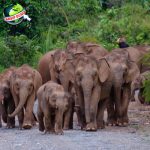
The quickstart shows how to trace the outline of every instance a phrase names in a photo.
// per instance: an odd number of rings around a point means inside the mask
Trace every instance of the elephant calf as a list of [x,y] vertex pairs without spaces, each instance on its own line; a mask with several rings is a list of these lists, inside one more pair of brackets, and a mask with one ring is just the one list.
[[142,73],[133,80],[131,86],[131,92],[133,97],[134,95],[136,90],[138,90],[138,98],[137,96],[138,99],[135,98],[135,100],[139,100],[143,105],[145,102],[145,98],[143,96],[143,89],[144,91],[143,83],[147,80],[149,80],[150,75],[150,71],[146,71]]
[[38,88],[42,85],[42,79],[40,74],[39,73],[39,72],[27,65],[22,65],[22,66],[16,69],[13,73],[10,78],[10,88],[15,104],[15,110],[10,114],[9,115],[10,118],[15,117],[17,114],[18,116],[19,124],[19,128],[22,129],[22,128],[26,129],[30,129],[34,124],[35,123],[35,119],[33,113],[33,108]]
[[15,117],[10,118],[9,119],[8,114],[13,112],[15,110],[15,106],[14,102],[10,89],[10,77],[12,73],[13,73],[16,68],[15,67],[11,67],[7,69],[0,75],[0,127],[2,126],[1,121],[1,117],[6,124],[7,122],[7,128],[14,128],[15,126]]
[[[38,101],[38,111],[39,129],[40,131],[44,131],[45,129],[45,133],[49,133],[54,132],[57,134],[63,134],[63,129],[68,129],[69,127],[69,123],[71,115],[72,110],[71,103],[71,99],[69,98],[70,96],[64,90],[63,86],[56,83],[52,81],[49,81],[40,87],[37,93]],[[44,121],[43,123],[43,119],[44,117]]]

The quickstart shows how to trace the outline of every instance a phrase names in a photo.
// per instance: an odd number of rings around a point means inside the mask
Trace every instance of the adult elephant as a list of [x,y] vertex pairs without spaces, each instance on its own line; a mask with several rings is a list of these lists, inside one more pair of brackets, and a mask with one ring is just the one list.
[[50,76],[52,76],[52,78],[51,80],[55,81],[63,86],[64,90],[73,96],[71,96],[72,98],[72,113],[71,117],[72,115],[70,122],[70,127],[68,128],[72,129],[73,127],[73,111],[75,95],[74,84],[75,80],[74,73],[74,69],[73,56],[69,54],[65,51],[56,51],[52,57],[53,59],[53,63],[50,63],[49,66],[50,72]]
[[39,73],[39,72],[27,65],[22,65],[22,66],[15,70],[11,76],[10,79],[10,87],[11,91],[15,104],[15,111],[10,114],[9,113],[9,117],[15,117],[15,115],[18,115],[19,124],[19,128],[22,129],[22,127],[26,129],[30,129],[32,127],[34,118],[33,113],[33,107],[36,96],[36,93],[38,89],[42,84],[42,81],[41,76]]
[[87,55],[95,57],[97,60],[104,56],[108,54],[108,51],[100,45],[94,43],[88,42],[83,42],[72,41],[68,42],[66,50],[67,52],[73,54],[73,55],[79,53],[83,53]]
[[128,116],[127,114],[129,102],[131,94],[130,88],[131,86],[131,82],[137,77],[135,76],[139,76],[140,72],[138,67],[135,62],[131,61],[129,55],[128,51],[127,51],[123,49],[116,49],[106,56],[106,59],[110,66],[112,71],[113,77],[113,83],[111,95],[109,103],[107,110],[108,110],[108,124],[116,124],[121,126],[123,125],[127,125],[128,123]]
[[[127,51],[129,56],[129,58],[130,60],[135,62],[138,66],[140,70],[140,72],[145,72],[143,71],[149,70],[149,66],[144,64],[142,60],[144,56],[150,52],[150,46],[148,45],[136,45],[138,46],[128,47],[121,50],[123,51]],[[117,50],[115,49],[113,50],[111,51],[113,51]]]
[[109,66],[105,59],[100,59],[98,63],[95,58],[95,57],[83,55],[79,55],[81,56],[77,58],[75,70],[75,76],[76,80],[75,84],[77,95],[78,97],[76,103],[75,101],[75,105],[79,106],[80,110],[80,116],[78,116],[81,120],[81,129],[85,128],[87,132],[88,131],[96,131],[98,127],[99,128],[104,128],[104,122],[103,120],[104,110],[106,106],[109,96],[111,88],[111,81],[112,79]]
[[[55,78],[54,72],[53,74],[53,65],[54,67],[53,57],[52,57],[56,51],[59,51],[59,49],[55,49],[57,50],[50,51],[43,55],[40,59],[38,65],[38,70],[41,75],[43,84],[52,79],[56,79]],[[49,68],[49,64],[53,64],[51,66],[52,68]],[[50,73],[50,69],[51,69],[52,73]],[[53,75],[54,75],[53,77],[52,75]]]
[[6,124],[7,122],[7,128],[14,128],[15,126],[15,118],[13,117],[14,118],[10,118],[9,119],[8,114],[12,113],[15,109],[15,105],[14,102],[10,89],[10,77],[15,70],[16,68],[14,67],[13,67],[6,69],[0,76],[0,117],[1,115],[3,120]]

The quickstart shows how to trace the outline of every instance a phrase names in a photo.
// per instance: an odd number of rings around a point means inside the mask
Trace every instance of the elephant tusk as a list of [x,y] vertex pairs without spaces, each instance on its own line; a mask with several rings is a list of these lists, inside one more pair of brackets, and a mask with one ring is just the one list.
[[140,89],[136,90],[134,95],[135,101],[140,102],[138,95],[139,95],[140,90],[138,90]]

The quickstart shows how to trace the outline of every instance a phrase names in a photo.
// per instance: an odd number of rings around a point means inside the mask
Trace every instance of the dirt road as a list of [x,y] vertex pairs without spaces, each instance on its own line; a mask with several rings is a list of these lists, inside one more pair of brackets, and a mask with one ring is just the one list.
[[66,131],[65,130],[64,135],[51,135],[47,134],[45,135],[42,133],[38,131],[38,127],[34,127],[33,129],[29,130],[23,130],[21,131],[17,129],[19,128],[11,129],[7,129],[4,127],[0,129],[0,150],[149,150],[150,148],[150,109],[145,110],[145,107],[139,107],[132,105],[134,106],[130,106],[129,112],[130,120],[130,125],[127,127],[106,127],[105,129],[97,131],[98,132],[88,132],[82,131],[77,128],[75,122],[75,130]]

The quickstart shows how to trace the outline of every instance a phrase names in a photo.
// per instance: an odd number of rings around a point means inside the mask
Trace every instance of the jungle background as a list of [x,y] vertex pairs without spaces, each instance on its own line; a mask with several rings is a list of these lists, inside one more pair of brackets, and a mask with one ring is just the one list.
[[[26,63],[36,68],[40,57],[45,53],[56,48],[65,48],[67,42],[71,40],[86,41],[94,42],[100,44],[104,47],[110,51],[114,48],[118,47],[117,40],[120,36],[125,36],[127,42],[130,46],[142,44],[150,44],[150,0],[0,0],[0,72],[6,68],[12,66],[19,66]],[[5,7],[17,2],[24,6],[30,18],[32,19],[31,22],[24,21],[20,24],[13,26],[6,23],[3,19],[3,11]],[[145,63],[150,62],[150,54],[145,59]],[[146,85],[150,90],[150,83]],[[146,97],[150,97],[149,91]]]

